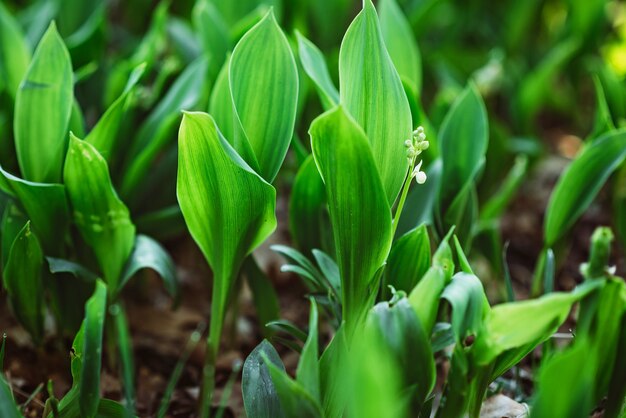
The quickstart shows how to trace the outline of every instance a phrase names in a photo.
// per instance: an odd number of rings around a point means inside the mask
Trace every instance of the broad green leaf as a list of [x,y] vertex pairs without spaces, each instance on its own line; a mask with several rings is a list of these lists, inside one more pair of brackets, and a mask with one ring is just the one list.
[[565,417],[588,416],[593,408],[593,392],[589,389],[593,388],[594,381],[593,377],[595,364],[588,358],[589,342],[585,339],[581,339],[571,347],[549,359],[543,364],[538,373],[535,398],[532,407],[532,417],[547,418],[559,416]]
[[132,202],[137,201],[140,194],[138,189],[149,173],[155,159],[174,139],[172,132],[180,119],[180,111],[195,108],[203,94],[206,84],[207,58],[199,58],[188,66],[185,70],[176,80],[167,93],[150,114],[140,129],[127,155],[126,166],[120,189],[120,195]]
[[266,239],[276,227],[275,206],[276,190],[250,169],[223,137],[210,116],[202,112],[184,113],[179,134],[179,160],[177,184],[178,201],[190,232],[214,272],[212,319],[211,328],[220,335],[221,324],[231,290],[244,258]]
[[144,269],[152,269],[162,278],[165,288],[172,297],[177,302],[180,297],[175,264],[168,253],[158,242],[147,236],[143,235],[137,235],[135,239],[134,246],[132,251],[123,270],[117,291],[121,291],[124,286],[135,274]]
[[324,232],[327,228],[325,213],[325,194],[324,185],[317,170],[313,156],[309,156],[301,166],[296,175],[292,188],[289,205],[289,225],[293,240],[304,253],[308,253],[315,248],[322,248]]
[[133,248],[135,240],[135,227],[131,221],[128,209],[119,198],[112,185],[106,161],[92,145],[71,135],[70,144],[64,170],[64,180],[72,209],[73,219],[83,238],[93,250],[106,282],[111,292],[117,292],[123,269]]
[[[427,229],[425,225],[421,225],[403,235],[393,243],[387,262],[385,285],[391,285],[397,290],[402,290],[406,292],[410,292],[430,267],[430,240]],[[382,289],[385,294],[389,293],[388,289]]]
[[[496,305],[488,312],[478,333],[473,346],[474,357],[478,364],[488,364],[505,351],[521,347],[525,347],[529,344],[537,345],[551,336],[566,318],[573,304],[588,294],[601,283],[589,283],[580,286],[570,293],[555,292],[537,299]],[[529,347],[526,353],[533,348]]]
[[346,322],[349,331],[361,320],[373,296],[378,290],[378,271],[384,263],[391,245],[391,213],[365,133],[341,106],[325,113],[313,121],[310,130],[314,158],[325,185],[337,256],[337,262],[341,274],[342,286],[343,318]]
[[344,409],[348,400],[347,395],[348,391],[345,369],[348,363],[348,350],[345,335],[345,328],[341,326],[328,345],[322,354],[319,361],[320,373],[320,386],[322,398],[322,405],[324,412],[324,416],[328,418],[341,418],[344,414]]
[[18,23],[1,2],[0,5],[0,77],[11,97],[15,99],[20,84],[25,75],[31,60],[31,52],[23,33]]
[[[623,376],[626,375],[626,356],[624,355],[626,352],[626,312],[624,312],[621,317],[621,323],[619,337],[617,344],[617,355],[614,367],[611,373],[611,380],[609,384],[609,390],[607,396],[607,400],[605,408],[605,416],[617,416],[622,410],[624,400],[626,396],[626,381],[624,381]],[[626,302],[624,304],[626,307]]]
[[19,411],[18,407],[13,397],[11,389],[3,374],[0,371],[0,415],[4,418],[22,418],[23,416]]
[[315,301],[311,298],[311,303],[309,323],[309,334],[301,353],[296,372],[296,380],[316,401],[320,402],[320,381],[318,359],[319,355],[318,330],[318,309]]
[[403,13],[396,0],[382,0],[379,4],[380,28],[389,54],[402,80],[408,80],[413,90],[419,94],[421,90],[421,58],[419,49],[412,30],[409,23]]
[[125,113],[129,106],[134,88],[142,76],[147,65],[141,64],[132,71],[126,86],[123,92],[111,105],[93,128],[85,138],[85,141],[93,145],[104,158],[110,163],[117,160],[117,155],[119,139],[118,133]]
[[232,145],[234,145],[235,133],[235,117],[230,90],[229,77],[230,55],[225,60],[224,64],[218,75],[212,90],[209,102],[209,112],[215,120],[226,140]]
[[439,306],[439,300],[446,284],[445,274],[442,268],[438,266],[432,266],[420,280],[410,293],[408,298],[411,305],[415,311],[425,331],[429,334],[435,323],[436,318]]
[[597,139],[582,150],[572,163],[568,166],[559,179],[553,191],[547,208],[544,227],[545,243],[547,247],[552,247],[567,231],[589,206],[611,174],[619,167],[626,158],[626,130],[621,130],[608,133]]
[[[298,80],[297,69],[290,45],[275,19],[274,13],[270,10],[263,19],[245,34],[234,49],[229,68],[229,80],[233,103],[240,129],[236,129],[236,136],[234,140],[235,148],[251,167],[259,169],[259,173],[268,183],[273,181],[286,155],[294,129],[298,92]],[[254,155],[247,155],[250,149]]]
[[434,359],[431,349],[429,335],[405,297],[392,306],[385,302],[377,304],[368,315],[368,325],[374,328],[380,339],[388,350],[388,354],[394,357],[398,364],[402,366],[403,388],[410,387],[415,400],[410,403],[412,410],[419,410],[434,387],[436,375]]
[[107,297],[107,286],[101,281],[97,281],[94,293],[85,306],[85,318],[83,326],[83,349],[82,353],[80,379],[78,384],[79,390],[79,404],[81,414],[86,417],[95,417],[100,400],[100,378],[102,358],[102,343],[106,311]]
[[438,137],[443,167],[439,197],[440,207],[447,207],[468,182],[472,182],[476,175],[487,150],[488,140],[488,130],[487,115],[484,103],[474,84],[470,84],[456,100],[447,114],[442,124]]
[[62,255],[62,240],[65,235],[69,225],[70,216],[67,201],[65,186],[60,184],[38,183],[23,180],[5,171],[0,166],[0,174],[4,179],[32,222],[32,226],[41,241],[42,245],[49,255]]
[[53,22],[48,29],[39,43],[24,79],[21,84],[16,96],[14,126],[17,156],[22,173],[26,180],[38,182],[60,182],[68,142],[67,133],[73,101],[73,81],[72,66],[69,54]]
[[377,15],[371,0],[364,0],[363,10],[356,17],[348,29],[342,42],[339,58],[340,102],[363,128],[372,147],[373,155],[389,205],[393,204],[403,184],[407,170],[405,140],[411,137],[412,123],[410,107],[400,79],[385,46]]
[[440,297],[446,299],[452,307],[451,322],[457,341],[462,341],[467,337],[471,335],[476,335],[482,326],[483,320],[489,311],[489,305],[481,282],[475,275],[463,272],[459,272],[453,276],[452,281],[446,287]]
[[282,410],[287,418],[323,418],[323,413],[320,405],[306,389],[298,382],[292,379],[282,370],[269,360],[265,360],[265,364],[269,370],[272,381],[279,399]]
[[229,37],[229,29],[216,6],[211,0],[198,0],[195,4],[192,15],[193,25],[196,33],[197,33],[205,55],[209,57],[209,64],[212,74],[216,75],[222,66],[231,47],[231,41]]
[[314,83],[319,95],[322,105],[325,110],[329,110],[339,103],[339,93],[332,80],[329,73],[324,56],[320,50],[309,40],[299,32],[296,32],[298,43],[298,53],[300,61],[304,70]]
[[30,222],[27,222],[16,237],[10,250],[8,260],[3,272],[4,286],[6,290],[15,315],[21,324],[28,330],[37,345],[43,337],[44,327],[44,291],[42,278],[43,254],[38,239],[31,230]]
[[284,371],[284,366],[278,354],[274,348],[267,340],[263,340],[247,357],[243,367],[242,378],[242,392],[244,405],[247,416],[251,418],[280,418],[285,416],[281,407],[279,398],[268,368],[265,362],[269,361],[278,367],[280,371]]

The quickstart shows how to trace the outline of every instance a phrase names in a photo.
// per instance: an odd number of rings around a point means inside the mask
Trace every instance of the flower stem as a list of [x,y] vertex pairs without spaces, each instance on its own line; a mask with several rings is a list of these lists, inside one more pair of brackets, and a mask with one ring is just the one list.
[[411,158],[410,161],[409,166],[399,201],[396,210],[392,225],[392,240],[395,235],[400,218],[408,193],[410,186],[412,178],[412,174],[415,164],[415,158]]

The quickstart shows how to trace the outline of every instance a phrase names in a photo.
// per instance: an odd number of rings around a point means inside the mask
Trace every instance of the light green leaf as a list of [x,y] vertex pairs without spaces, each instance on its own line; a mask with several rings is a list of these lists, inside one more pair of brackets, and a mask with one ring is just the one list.
[[121,277],[117,291],[121,291],[124,286],[135,274],[144,269],[152,269],[162,278],[165,288],[177,303],[180,294],[176,273],[176,266],[167,251],[155,240],[145,235],[137,235],[135,239],[133,250],[129,257]]
[[19,86],[28,68],[31,58],[31,52],[23,33],[18,23],[1,2],[0,4],[0,76],[7,90],[13,99],[15,99]]
[[269,361],[277,367],[280,371],[284,372],[284,366],[278,354],[274,348],[267,340],[263,340],[250,354],[245,361],[242,374],[242,393],[246,415],[250,418],[281,418],[285,417],[281,407],[279,398],[268,368],[266,362]]
[[170,144],[174,138],[171,134],[180,118],[180,109],[192,109],[198,102],[202,96],[206,86],[207,58],[199,58],[188,66],[185,70],[176,80],[165,96],[150,114],[140,129],[127,155],[126,166],[120,189],[120,194],[125,200],[131,203],[137,201],[140,194],[138,189],[148,175],[156,157]]
[[311,303],[309,323],[309,334],[301,353],[296,372],[296,380],[318,403],[320,400],[320,381],[318,359],[319,354],[318,335],[318,312],[317,305],[314,299],[311,299]]
[[39,238],[46,252],[53,255],[58,255],[63,252],[61,243],[69,224],[69,212],[65,190],[65,186],[59,184],[37,183],[23,180],[5,171],[0,166],[0,174],[4,179],[32,222],[32,226]]
[[[296,64],[287,39],[276,22],[273,11],[270,10],[263,19],[245,34],[234,49],[230,63],[229,80],[233,103],[240,128],[236,132],[236,136],[234,140],[235,148],[251,167],[259,169],[259,173],[268,183],[273,181],[286,155],[293,133],[296,115],[298,91],[298,78]],[[254,155],[247,155],[251,149]]]
[[79,403],[81,415],[87,417],[95,417],[100,400],[100,378],[102,358],[102,343],[106,311],[107,289],[106,285],[101,281],[97,281],[95,290],[92,296],[87,302],[85,306],[85,319],[83,325],[83,347],[81,355],[81,366],[80,379],[78,384],[79,390]]
[[287,418],[323,418],[323,413],[321,407],[317,401],[312,396],[300,383],[292,379],[282,370],[268,360],[264,361],[268,368],[274,385],[279,398],[281,407]]
[[37,345],[43,337],[44,327],[44,292],[42,278],[43,254],[38,239],[31,230],[30,222],[27,222],[16,237],[10,250],[8,260],[3,272],[4,285],[15,314],[20,323],[28,330]]
[[130,255],[135,241],[135,227],[131,221],[128,209],[118,197],[112,185],[106,161],[92,145],[71,135],[70,144],[65,165],[64,177],[71,206],[73,218],[83,238],[93,250],[106,282],[111,292],[116,292],[120,282],[122,270]]
[[[406,292],[410,292],[430,267],[430,240],[426,226],[424,224],[403,235],[393,243],[387,262],[385,284],[385,286],[391,285],[397,290],[402,290]],[[383,289],[384,294],[389,294],[389,289]]]
[[396,0],[382,0],[379,4],[380,28],[389,54],[402,80],[407,80],[415,92],[419,94],[421,90],[421,59],[420,52],[415,37],[409,23],[403,13]]
[[547,208],[544,229],[546,247],[552,247],[566,232],[588,207],[609,177],[622,163],[626,158],[626,130],[620,130],[605,134],[583,149],[576,158],[561,175],[553,191]]
[[137,83],[143,75],[146,65],[142,63],[132,71],[126,86],[123,92],[112,104],[85,138],[85,141],[93,145],[104,158],[110,163],[117,160],[118,140],[118,132],[125,113],[131,101],[132,93]]
[[488,142],[488,130],[487,115],[484,103],[474,84],[470,84],[456,100],[447,114],[442,124],[438,137],[443,165],[439,202],[441,207],[447,207],[468,182],[473,182],[486,153]]
[[363,9],[350,25],[342,42],[339,58],[340,102],[363,128],[372,147],[374,159],[390,206],[393,204],[403,184],[406,173],[406,152],[404,141],[411,137],[412,123],[410,107],[399,76],[386,49],[380,28],[377,15],[371,0],[365,0]]
[[179,134],[179,160],[177,184],[178,201],[189,230],[214,272],[213,299],[211,326],[212,332],[219,336],[224,313],[237,274],[245,257],[266,239],[276,227],[275,206],[276,190],[254,172],[236,153],[219,132],[213,119],[205,112],[184,113]]
[[[538,299],[501,304],[494,307],[488,312],[486,317],[473,345],[474,357],[478,364],[488,364],[504,351],[522,347],[526,347],[530,344],[537,345],[551,336],[566,318],[573,304],[603,283],[597,282],[589,282],[580,286],[570,293],[555,292]],[[530,351],[534,347],[527,347],[526,353]]]
[[226,140],[232,145],[234,145],[235,133],[235,117],[230,90],[229,81],[229,76],[230,56],[225,59],[224,64],[218,75],[212,90],[209,103],[209,112],[215,120]]
[[68,140],[67,132],[73,101],[73,81],[72,66],[69,54],[53,22],[48,29],[39,43],[24,79],[21,84],[16,97],[14,125],[17,157],[23,175],[26,180],[38,182],[60,182]]
[[314,83],[319,95],[323,108],[327,111],[339,103],[339,93],[332,80],[329,73],[324,56],[318,47],[300,33],[296,31],[298,43],[298,54],[303,68],[306,73]]
[[445,274],[442,268],[438,266],[432,266],[420,280],[410,293],[408,298],[410,303],[417,315],[427,334],[430,334],[436,319],[439,306],[439,301],[446,282]]
[[216,6],[209,0],[200,0],[195,3],[192,16],[193,24],[196,33],[197,33],[205,55],[209,57],[209,64],[213,77],[217,74],[222,66],[231,47],[231,42],[229,36],[229,29]]
[[391,213],[365,133],[341,106],[325,113],[313,121],[310,130],[314,158],[325,185],[336,249],[337,259],[341,275],[342,285],[343,318],[346,322],[349,332],[363,317],[373,296],[378,291],[379,279],[377,272],[384,263],[391,245]]

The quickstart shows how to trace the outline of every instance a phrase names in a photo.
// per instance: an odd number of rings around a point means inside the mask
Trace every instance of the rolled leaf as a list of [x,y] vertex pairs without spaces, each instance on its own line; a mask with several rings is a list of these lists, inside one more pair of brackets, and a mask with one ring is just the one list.
[[[260,175],[268,182],[273,181],[286,155],[293,132],[295,122],[298,92],[298,82],[297,67],[289,44],[277,22],[271,9],[265,17],[245,34],[234,49],[230,63],[229,80],[233,103],[240,128],[234,142],[235,148],[251,167],[258,166]],[[250,150],[254,155],[248,155]]]
[[72,209],[72,216],[83,238],[93,250],[106,282],[111,292],[116,292],[120,281],[122,270],[133,248],[135,240],[135,228],[131,220],[128,209],[118,197],[112,185],[106,161],[92,145],[71,135],[70,144],[64,170],[64,179]]
[[384,42],[377,15],[371,0],[365,0],[363,9],[350,25],[342,42],[339,58],[340,102],[364,130],[371,145],[375,164],[380,175],[388,204],[392,205],[401,188],[405,178],[407,168],[404,141],[411,137],[412,123],[410,107],[399,76],[392,62]]
[[72,65],[69,54],[53,22],[48,29],[39,43],[24,79],[21,84],[16,97],[14,125],[17,157],[24,178],[29,181],[58,183],[61,179],[62,169],[68,142],[67,133],[73,101],[73,82]]
[[[395,241],[390,252],[387,263],[385,285],[391,285],[397,290],[402,290],[406,292],[410,292],[430,267],[430,239],[425,225],[423,225],[408,232]],[[390,293],[388,289],[382,289],[386,294]]]
[[379,280],[377,272],[384,263],[391,245],[391,211],[365,134],[355,121],[347,114],[343,107],[339,106],[314,120],[309,131],[312,141],[313,156],[325,185],[339,268],[341,274],[342,286],[343,317],[349,330],[359,322],[378,290]]

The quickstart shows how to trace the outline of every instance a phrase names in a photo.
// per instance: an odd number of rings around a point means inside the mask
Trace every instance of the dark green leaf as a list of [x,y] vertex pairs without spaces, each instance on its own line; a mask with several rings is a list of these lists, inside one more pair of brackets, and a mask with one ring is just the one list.
[[476,335],[489,311],[489,305],[481,281],[474,275],[463,272],[459,272],[453,276],[452,281],[447,285],[442,294],[441,297],[449,302],[452,308],[452,318],[451,322],[457,341],[462,341],[467,337],[471,335]]
[[73,101],[73,81],[72,66],[69,54],[53,23],[51,23],[36,49],[31,63],[16,95],[14,127],[18,161],[24,178],[31,181],[56,183],[60,181],[68,141],[67,132]]
[[[427,229],[425,225],[421,225],[405,234],[395,241],[391,249],[387,262],[385,285],[391,285],[397,290],[402,290],[406,292],[410,292],[430,267],[430,240]],[[383,289],[383,291],[388,295],[389,289]]]
[[274,348],[267,340],[263,340],[250,354],[247,358],[244,364],[242,378],[242,391],[244,404],[247,416],[250,418],[277,418],[286,417],[280,405],[280,401],[270,374],[266,361],[272,362],[280,371],[284,371],[284,367],[278,354]]

